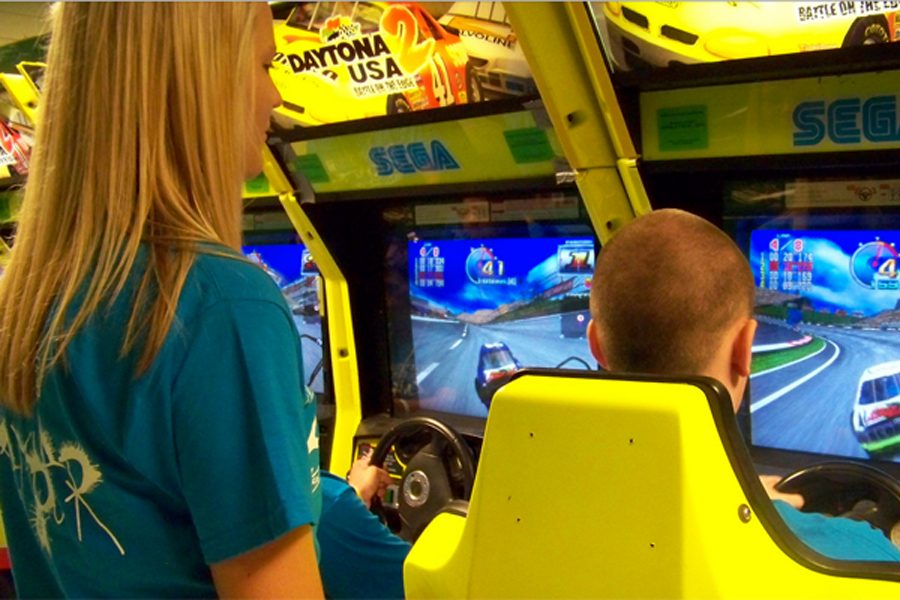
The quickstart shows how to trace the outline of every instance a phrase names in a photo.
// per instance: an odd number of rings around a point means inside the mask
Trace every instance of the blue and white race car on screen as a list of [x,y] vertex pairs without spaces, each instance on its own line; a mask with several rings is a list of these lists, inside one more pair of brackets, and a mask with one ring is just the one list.
[[900,446],[900,361],[892,361],[871,366],[864,371],[860,379],[851,418],[854,434],[865,451],[871,454],[887,452]]

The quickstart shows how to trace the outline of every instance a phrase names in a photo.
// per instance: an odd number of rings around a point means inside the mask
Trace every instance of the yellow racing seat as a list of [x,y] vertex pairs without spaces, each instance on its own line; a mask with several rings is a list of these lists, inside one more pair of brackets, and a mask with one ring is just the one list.
[[670,379],[537,370],[522,372],[494,396],[467,518],[442,512],[432,521],[415,544],[403,568],[407,598],[577,598],[898,598],[898,564],[835,561],[811,551],[791,534],[766,495],[739,432],[727,393],[716,381],[704,378]]

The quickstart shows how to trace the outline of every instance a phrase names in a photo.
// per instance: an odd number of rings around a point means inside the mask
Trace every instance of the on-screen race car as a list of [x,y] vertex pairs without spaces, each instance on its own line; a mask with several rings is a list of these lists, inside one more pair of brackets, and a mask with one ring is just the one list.
[[475,385],[479,397],[486,407],[490,408],[491,400],[494,392],[516,372],[521,369],[521,365],[504,342],[484,343],[479,352],[479,357]]
[[865,370],[860,379],[851,418],[854,434],[864,450],[870,453],[885,452],[900,445],[900,361],[893,361],[872,366]]

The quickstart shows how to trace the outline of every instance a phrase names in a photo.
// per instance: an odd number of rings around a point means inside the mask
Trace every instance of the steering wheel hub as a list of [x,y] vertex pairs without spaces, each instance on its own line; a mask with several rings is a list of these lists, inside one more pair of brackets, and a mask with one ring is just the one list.
[[403,449],[404,472],[395,505],[383,505],[373,502],[373,511],[379,511],[382,518],[392,530],[412,543],[431,520],[454,500],[469,500],[474,483],[475,475],[475,461],[471,450],[460,434],[447,424],[433,418],[424,416],[415,416],[396,425],[383,435],[370,459],[370,465],[382,467],[388,454],[395,445]]
[[402,494],[404,502],[413,508],[417,508],[423,505],[427,502],[430,491],[430,481],[427,475],[421,470],[417,470],[407,475],[404,479],[402,486]]

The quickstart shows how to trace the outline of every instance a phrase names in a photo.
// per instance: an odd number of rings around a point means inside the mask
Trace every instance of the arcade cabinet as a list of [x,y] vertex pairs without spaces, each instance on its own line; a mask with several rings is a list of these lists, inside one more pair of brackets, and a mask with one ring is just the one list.
[[[374,445],[388,429],[414,415],[441,416],[466,433],[469,445],[478,446],[493,391],[512,373],[527,366],[595,368],[584,339],[590,279],[595,254],[606,233],[597,235],[562,145],[573,143],[557,136],[531,77],[521,78],[527,64],[501,3],[457,4],[448,10],[426,4],[348,5],[321,3],[295,6],[277,25],[274,79],[285,101],[274,117],[271,172],[267,172],[300,236],[322,273],[322,322],[326,324],[324,369],[331,377],[335,405],[330,471],[346,473],[354,457]],[[594,181],[625,221],[632,215],[615,163]],[[396,34],[405,26],[416,33],[422,54],[411,54]],[[393,454],[385,458],[399,481],[393,498],[399,502],[404,459]]]
[[[605,40],[626,39],[613,28],[615,16],[636,20],[637,29],[652,27],[629,3],[509,5],[500,20],[490,7],[482,17],[496,42],[513,40],[498,27],[511,27],[541,96],[486,97],[492,67],[463,44],[465,19],[437,17],[420,6],[401,4],[352,12],[324,2],[290,14],[276,31],[280,85],[285,99],[270,146],[285,180],[282,200],[323,274],[331,361],[348,376],[347,394],[335,391],[336,419],[330,467],[341,473],[363,449],[377,444],[377,456],[398,479],[385,503],[386,519],[411,539],[421,534],[407,565],[408,593],[476,595],[501,588],[503,574],[495,572],[492,587],[468,587],[460,573],[475,573],[466,560],[445,571],[451,555],[477,521],[489,528],[497,521],[480,518],[459,501],[470,497],[477,512],[490,484],[477,479],[476,464],[499,452],[511,469],[516,458],[494,443],[515,420],[519,405],[528,387],[516,380],[495,392],[511,374],[538,367],[563,369],[538,388],[566,399],[577,396],[574,370],[594,371],[583,338],[577,351],[578,294],[591,283],[579,272],[618,227],[654,206],[685,206],[726,227],[751,254],[760,222],[725,221],[761,213],[732,211],[705,173],[775,169],[772,155],[795,170],[812,162],[771,149],[762,125],[792,124],[730,103],[773,89],[810,91],[791,79],[806,57],[778,57],[690,67],[677,62],[670,70],[632,71]],[[743,434],[712,422],[712,445],[736,447],[748,441],[752,453],[733,463],[724,453],[715,470],[730,495],[729,527],[750,521],[757,566],[776,563],[814,595],[830,580],[836,593],[854,589],[881,596],[893,571],[880,567],[836,565],[809,555],[790,534],[780,535],[768,501],[752,483],[755,472],[749,461],[783,474],[845,453],[765,441],[761,415],[779,402],[752,398]],[[810,332],[813,299],[777,297],[767,316],[778,334],[761,342],[753,392],[778,367],[800,359],[777,353],[789,350],[818,352],[808,361],[829,360],[828,343]],[[420,45],[432,49],[417,75],[403,81],[405,60],[388,56],[398,23],[417,24]],[[754,138],[762,150],[732,154],[731,162],[716,163],[717,135],[732,140],[720,125],[727,117],[750,119],[745,146]],[[364,41],[345,47],[346,61],[317,66],[292,30],[317,30],[322,44],[338,46],[360,36]],[[888,53],[878,47],[848,48],[856,71],[882,69]],[[791,282],[809,281],[808,257],[765,257],[767,267],[795,274]],[[793,232],[814,223],[804,215],[789,221],[773,221],[764,234],[794,248]],[[329,103],[297,93],[302,85],[322,85],[322,75],[351,88],[347,94],[328,86]],[[398,78],[393,86],[353,62],[368,51]],[[724,571],[706,587],[684,588],[731,595],[738,580]],[[826,499],[849,487],[832,474],[818,479]],[[701,388],[697,396],[708,421],[717,395]],[[339,290],[329,295],[326,261],[339,276]],[[866,507],[856,499],[833,509],[841,514]],[[839,134],[846,133],[848,109],[839,107]],[[793,378],[783,396],[815,378]],[[880,471],[891,476],[892,460],[874,459]],[[865,231],[865,219],[846,222],[848,230]],[[341,319],[344,334],[332,337],[331,320]],[[818,229],[836,230],[842,211]],[[599,480],[582,492],[595,497],[602,492]],[[652,25],[678,39],[681,28]],[[697,560],[717,550],[716,544],[704,544]],[[871,244],[867,252],[883,257],[887,248]],[[837,63],[826,52],[822,74]],[[681,2],[658,7],[680,13]],[[763,186],[762,201],[771,201],[770,188]],[[683,490],[699,484],[686,476]],[[350,106],[353,95],[366,101]]]

